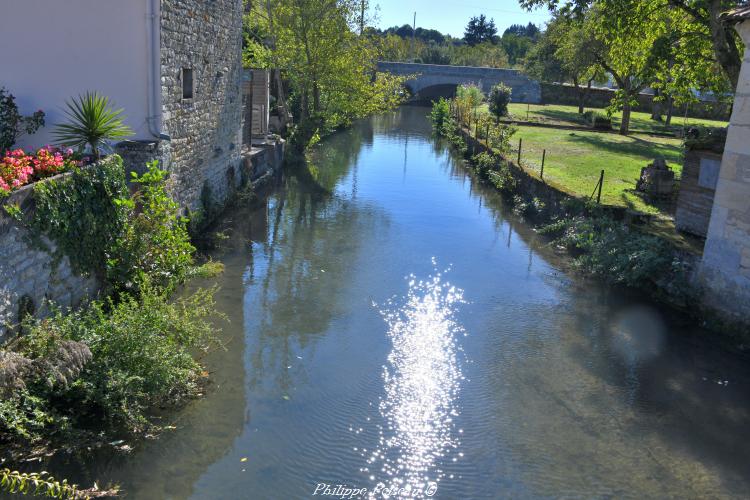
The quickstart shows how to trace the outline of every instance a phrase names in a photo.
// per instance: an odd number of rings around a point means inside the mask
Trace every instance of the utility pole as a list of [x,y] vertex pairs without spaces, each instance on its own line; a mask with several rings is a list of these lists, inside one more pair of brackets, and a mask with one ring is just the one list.
[[414,13],[413,24],[413,28],[411,46],[411,62],[415,62],[415,56],[414,52],[416,28],[416,10]]

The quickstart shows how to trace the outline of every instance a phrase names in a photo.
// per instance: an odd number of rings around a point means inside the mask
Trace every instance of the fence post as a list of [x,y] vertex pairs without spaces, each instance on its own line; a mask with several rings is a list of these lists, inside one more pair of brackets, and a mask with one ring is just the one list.
[[546,155],[546,149],[543,149],[543,154],[542,158],[541,167],[540,177],[543,181],[544,168]]
[[519,138],[518,156],[518,160],[517,162],[519,166],[521,165],[522,147],[522,138]]
[[600,204],[602,189],[604,178],[604,170],[601,170],[600,175],[598,192],[597,199],[597,204]]

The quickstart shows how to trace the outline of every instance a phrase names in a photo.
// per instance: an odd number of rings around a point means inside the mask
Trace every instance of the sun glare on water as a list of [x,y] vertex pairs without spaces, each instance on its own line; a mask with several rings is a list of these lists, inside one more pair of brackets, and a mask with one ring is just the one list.
[[441,273],[436,272],[426,280],[418,280],[412,275],[407,278],[409,288],[405,297],[391,299],[380,311],[388,327],[387,334],[392,343],[392,349],[383,368],[384,395],[379,402],[379,410],[384,422],[380,429],[379,445],[368,457],[366,470],[376,486],[372,491],[387,489],[400,491],[399,497],[421,498],[429,495],[429,490],[437,486],[444,475],[439,464],[459,446],[458,433],[454,421],[459,412],[456,402],[462,378],[457,354],[461,351],[456,339],[466,333],[454,318],[457,305],[463,302],[463,291],[443,281]]

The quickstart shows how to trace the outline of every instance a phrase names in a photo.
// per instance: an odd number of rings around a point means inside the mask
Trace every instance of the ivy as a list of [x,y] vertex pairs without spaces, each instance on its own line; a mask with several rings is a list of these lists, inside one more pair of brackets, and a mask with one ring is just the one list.
[[[64,255],[68,257],[73,271],[81,276],[95,275],[101,277],[105,275],[109,255],[125,225],[128,213],[127,208],[116,201],[128,195],[121,158],[113,154],[92,167],[75,169],[65,177],[37,183],[34,188],[36,211],[31,223],[32,237],[36,246],[51,252],[57,264]],[[46,236],[55,243],[54,252],[47,246],[42,236]]]

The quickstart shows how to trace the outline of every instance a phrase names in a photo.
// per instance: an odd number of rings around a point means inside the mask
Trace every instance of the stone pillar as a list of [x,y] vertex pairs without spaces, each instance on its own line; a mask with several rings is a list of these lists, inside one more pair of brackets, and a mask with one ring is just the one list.
[[705,300],[708,305],[724,313],[729,319],[745,322],[750,321],[750,19],[735,25],[745,45],[745,53],[737,88],[718,180],[699,277],[705,289]]

